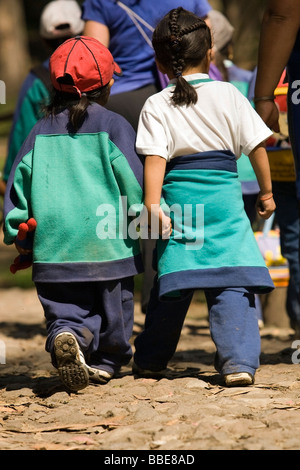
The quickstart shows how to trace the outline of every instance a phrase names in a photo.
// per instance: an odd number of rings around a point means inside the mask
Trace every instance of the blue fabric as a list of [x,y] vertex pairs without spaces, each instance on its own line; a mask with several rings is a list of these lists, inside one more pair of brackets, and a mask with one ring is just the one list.
[[[228,289],[209,289],[205,290],[209,314],[210,330],[212,338],[216,346],[215,367],[218,372],[224,375],[236,372],[248,372],[254,375],[259,366],[260,344],[260,337],[253,294],[246,289],[240,288]],[[152,291],[147,313],[144,331],[135,340],[135,348],[134,361],[140,368],[156,371],[166,368],[176,350],[186,315],[192,299],[193,291],[188,292],[185,298],[175,302],[159,302],[158,297],[158,286],[156,282]]]
[[279,225],[280,233],[281,252],[283,257],[287,259],[289,264],[290,278],[287,292],[286,309],[292,325],[300,324],[300,315],[299,292],[300,280],[299,257],[299,239],[300,235],[299,216],[298,202],[296,196],[296,187],[294,182],[277,182],[273,181],[273,192],[276,205],[276,219]]
[[179,295],[179,289],[184,296],[185,291],[190,289],[218,287],[222,288],[238,286],[242,284],[249,288],[249,292],[260,293],[264,293],[269,292],[274,288],[270,278],[268,270],[260,267],[246,266],[247,267],[240,266],[212,268],[188,270],[169,273],[159,278],[160,295],[163,300],[165,296],[173,295]]
[[116,372],[123,365],[127,364],[132,356],[132,349],[129,341],[132,335],[134,303],[133,296],[133,278],[129,277],[120,281],[114,281],[98,282],[53,284],[49,283],[36,283],[38,297],[44,309],[47,325],[48,338],[46,344],[46,350],[52,354],[52,361],[55,367],[55,358],[53,354],[54,338],[61,332],[68,331],[74,334],[84,354],[89,365],[110,372]]
[[[123,73],[123,77],[116,77],[111,93],[116,94],[136,89],[156,82],[157,78],[156,66],[154,59],[154,53],[125,11],[121,8],[112,0],[87,0],[82,4],[83,12],[83,19],[100,22],[108,27],[110,31],[110,43],[109,47],[116,61],[122,69]],[[178,2],[173,0],[166,0],[162,1],[154,0],[150,1],[146,0],[135,1],[125,0],[124,3],[128,6],[154,28],[163,16],[169,12],[170,10],[179,6]],[[207,0],[185,0],[184,4],[184,8],[193,12],[199,16],[204,17],[211,8]],[[152,34],[147,28],[143,27],[151,40]]]
[[[298,91],[296,96],[297,100],[293,99],[292,95],[296,91],[291,86],[295,80],[299,80],[300,66],[300,31],[293,51],[290,57],[287,68],[288,74],[289,85],[288,98],[289,107],[288,108],[289,116],[288,114],[289,124],[289,135],[293,151],[295,161],[296,175],[296,184],[297,198],[300,199],[300,138],[299,134],[300,116],[300,107],[298,101],[299,95]],[[297,91],[299,88],[297,85]]]
[[209,151],[205,152],[202,152],[198,154],[188,155],[174,158],[167,164],[166,173],[167,174],[172,170],[182,170],[186,169],[189,170],[194,169],[221,170],[233,172],[237,172],[237,166],[236,159],[234,155],[231,151]]

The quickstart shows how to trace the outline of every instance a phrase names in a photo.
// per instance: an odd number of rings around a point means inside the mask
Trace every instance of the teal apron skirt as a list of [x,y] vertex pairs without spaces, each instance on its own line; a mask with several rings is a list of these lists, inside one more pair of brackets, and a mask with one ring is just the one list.
[[168,163],[164,180],[162,209],[171,217],[173,230],[170,239],[166,240],[159,239],[157,245],[157,265],[159,289],[159,295],[162,300],[182,296],[187,290],[216,288],[243,287],[254,293],[262,294],[270,292],[274,286],[256,241],[248,218],[244,210],[241,187],[238,177],[236,159],[232,151],[212,151],[175,158]]

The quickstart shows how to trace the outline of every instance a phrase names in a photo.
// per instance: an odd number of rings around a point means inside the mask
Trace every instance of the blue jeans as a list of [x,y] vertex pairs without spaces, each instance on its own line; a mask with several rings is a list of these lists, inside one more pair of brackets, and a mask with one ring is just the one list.
[[[254,295],[244,288],[229,288],[225,289],[206,289],[205,293],[208,306],[211,336],[216,346],[215,367],[217,371],[223,375],[238,372],[250,372],[253,376],[259,366],[260,349],[261,345],[255,305]],[[185,318],[193,296],[193,291],[188,292],[184,299],[177,301],[163,302],[158,300],[157,284],[156,281],[152,290],[145,321],[145,330],[135,339],[135,348],[134,361],[140,368],[155,371],[160,371],[166,367],[176,350]]]
[[300,307],[299,296],[300,280],[299,257],[299,240],[300,234],[298,201],[296,195],[296,185],[292,182],[272,182],[274,198],[276,205],[276,217],[280,230],[281,255],[288,260],[290,273],[290,279],[287,292],[286,310],[292,325],[296,323],[300,325]]

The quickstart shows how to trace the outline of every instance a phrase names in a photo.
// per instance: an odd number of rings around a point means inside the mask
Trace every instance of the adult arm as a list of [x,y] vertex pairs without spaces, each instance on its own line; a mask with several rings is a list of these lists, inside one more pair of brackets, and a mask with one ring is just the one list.
[[[262,23],[259,48],[257,76],[255,90],[255,106],[257,111],[268,126],[276,132],[279,132],[278,116],[279,118],[278,110],[274,102],[271,98],[278,84],[282,73],[289,60],[300,26],[300,4],[299,0],[270,0],[265,11]],[[259,100],[266,97],[270,97],[270,100]]]
[[105,25],[96,21],[89,20],[85,22],[84,35],[87,36],[93,37],[97,39],[103,44],[107,47],[109,46],[110,38],[109,28]]

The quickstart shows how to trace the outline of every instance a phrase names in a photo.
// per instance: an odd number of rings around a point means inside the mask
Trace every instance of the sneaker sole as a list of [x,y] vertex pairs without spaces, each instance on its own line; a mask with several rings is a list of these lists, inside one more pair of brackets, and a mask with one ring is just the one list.
[[73,335],[63,333],[56,338],[54,344],[54,352],[56,357],[59,375],[62,382],[71,392],[76,392],[85,388],[89,383],[89,375],[86,366],[80,360],[80,352],[79,347],[75,338]]

